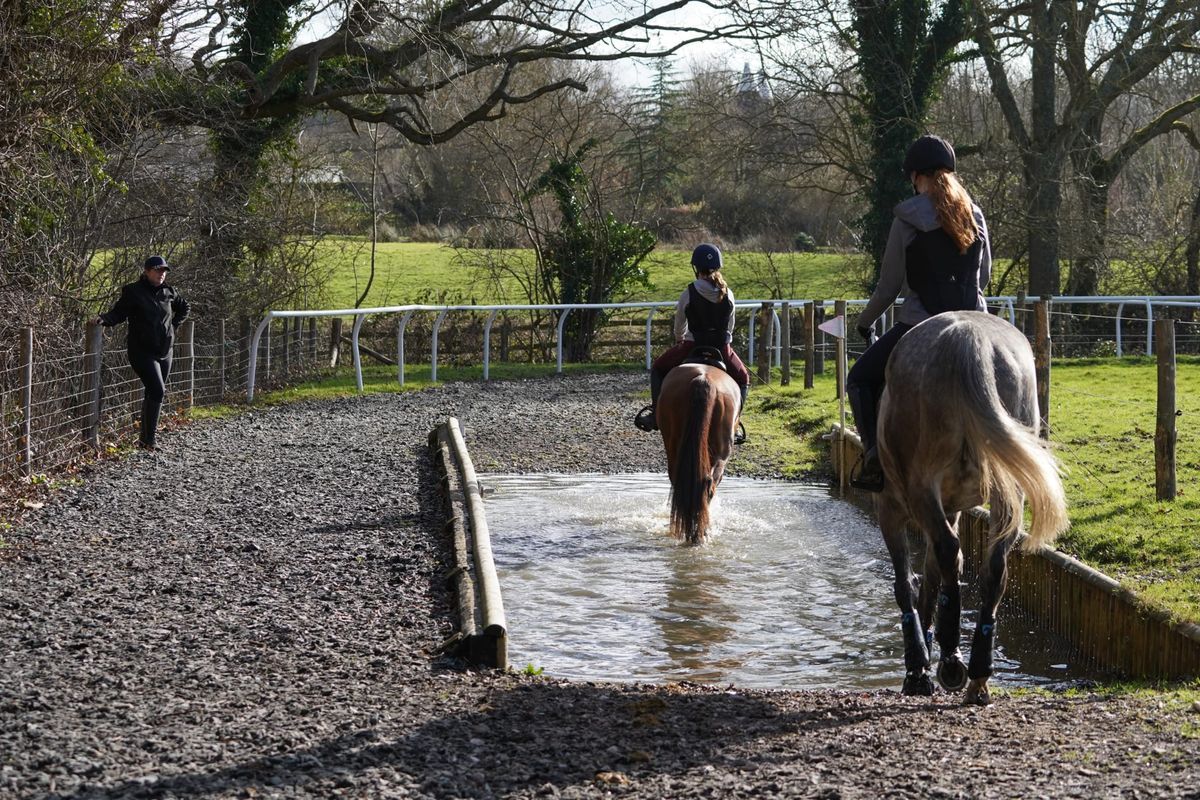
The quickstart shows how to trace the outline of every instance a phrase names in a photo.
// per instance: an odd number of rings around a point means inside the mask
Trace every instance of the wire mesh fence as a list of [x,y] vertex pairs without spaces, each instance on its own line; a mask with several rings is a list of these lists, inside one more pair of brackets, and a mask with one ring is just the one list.
[[[0,366],[0,482],[60,472],[132,438],[142,410],[143,384],[131,368],[119,334],[93,333],[89,326],[82,352],[66,354],[47,352],[35,343],[32,330],[26,329],[17,365]],[[201,326],[185,323],[177,333],[166,383],[165,413],[182,412],[194,406],[240,401],[247,374],[248,323],[241,335],[228,336],[225,322]],[[328,369],[328,362],[317,356],[315,325],[302,340],[298,327],[263,345],[274,364],[264,375],[269,388],[315,377]],[[89,351],[89,338],[98,345]]]

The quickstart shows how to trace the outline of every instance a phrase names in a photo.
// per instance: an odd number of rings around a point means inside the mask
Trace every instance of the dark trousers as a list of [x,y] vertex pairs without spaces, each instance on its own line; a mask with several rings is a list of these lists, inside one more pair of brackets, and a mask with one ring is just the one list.
[[141,380],[144,386],[144,393],[139,441],[144,446],[154,447],[157,427],[166,390],[166,383],[170,373],[172,364],[172,356],[170,352],[163,358],[140,352],[130,351],[128,354],[131,367]]
[[898,323],[866,349],[847,374],[847,395],[865,451],[874,448],[876,441],[878,404],[885,385],[885,372],[888,360],[898,341],[914,326]]

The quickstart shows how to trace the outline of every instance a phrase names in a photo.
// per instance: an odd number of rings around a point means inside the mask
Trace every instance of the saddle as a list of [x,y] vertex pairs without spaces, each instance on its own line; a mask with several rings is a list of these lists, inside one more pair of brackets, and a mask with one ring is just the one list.
[[681,363],[686,364],[690,363],[697,364],[701,364],[718,368],[727,373],[728,369],[725,363],[722,355],[719,349],[709,346],[695,346],[692,350],[687,358]]

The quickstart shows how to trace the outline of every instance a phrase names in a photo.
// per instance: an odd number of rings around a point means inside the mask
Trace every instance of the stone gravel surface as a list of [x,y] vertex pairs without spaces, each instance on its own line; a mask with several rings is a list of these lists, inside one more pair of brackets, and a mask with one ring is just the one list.
[[479,471],[639,471],[664,469],[657,440],[630,427],[643,376],[624,374],[471,385],[255,410],[165,435],[163,451],[105,463],[4,534],[0,560],[0,798],[487,797],[1200,797],[1200,710],[1157,698],[1056,695],[1003,696],[989,709],[961,708],[951,696],[909,700],[892,693],[764,692],[685,685],[595,684],[468,670],[437,652],[453,625],[443,579],[449,558],[425,436],[449,414],[461,418]]

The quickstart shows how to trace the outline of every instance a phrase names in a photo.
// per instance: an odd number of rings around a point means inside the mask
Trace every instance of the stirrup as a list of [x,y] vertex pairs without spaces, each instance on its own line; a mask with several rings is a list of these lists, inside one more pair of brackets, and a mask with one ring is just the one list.
[[745,443],[747,439],[746,431],[741,421],[739,420],[734,434],[733,443],[736,445],[740,445]]
[[653,405],[647,405],[640,410],[636,415],[634,421],[634,426],[643,431],[650,432],[654,432],[659,430],[656,419],[655,413],[655,409]]
[[882,465],[877,462],[878,472],[864,477],[862,473],[866,466],[866,452],[864,451],[858,458],[851,470],[849,480],[851,486],[858,489],[871,492],[881,492],[884,487],[884,476],[882,470]]

